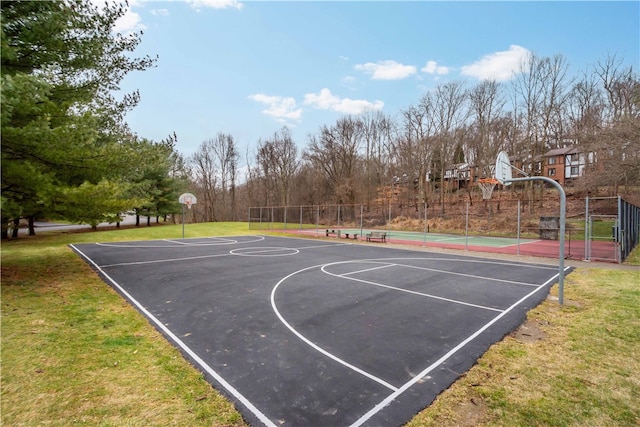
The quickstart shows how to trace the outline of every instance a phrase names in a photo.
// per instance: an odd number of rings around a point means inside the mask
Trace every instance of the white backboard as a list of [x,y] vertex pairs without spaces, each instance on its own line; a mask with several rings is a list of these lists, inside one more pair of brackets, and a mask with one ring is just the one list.
[[197,198],[191,193],[184,193],[179,196],[179,203],[184,204],[192,205],[197,203]]
[[501,151],[498,155],[496,160],[495,173],[495,179],[499,181],[503,185],[511,185],[512,175],[512,169],[508,153],[505,151]]

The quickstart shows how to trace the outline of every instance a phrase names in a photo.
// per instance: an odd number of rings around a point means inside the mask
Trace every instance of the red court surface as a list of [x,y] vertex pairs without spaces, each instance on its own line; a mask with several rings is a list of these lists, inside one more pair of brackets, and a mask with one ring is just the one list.
[[[559,258],[560,252],[560,245],[558,240],[529,239],[522,239],[518,244],[516,239],[512,238],[473,236],[466,237],[431,233],[425,234],[390,230],[386,242],[393,244],[472,251],[479,252],[529,256],[547,258]],[[590,254],[585,253],[585,241],[565,239],[564,259],[600,261],[617,263],[619,258],[618,253],[619,249],[618,244],[612,241],[591,241]],[[325,237],[325,229],[318,230],[312,229],[288,229],[279,231],[290,234],[301,234],[307,236]],[[353,229],[346,229],[331,228],[332,231],[344,230],[349,231],[358,231]],[[359,240],[365,240],[360,235]]]

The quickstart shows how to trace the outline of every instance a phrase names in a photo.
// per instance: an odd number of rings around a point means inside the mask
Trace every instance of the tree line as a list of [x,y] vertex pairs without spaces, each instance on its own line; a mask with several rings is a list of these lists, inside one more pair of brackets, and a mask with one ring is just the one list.
[[[408,195],[404,198],[417,209],[426,204],[439,205],[444,214],[447,194],[461,189],[450,185],[448,172],[458,164],[468,164],[470,173],[464,188],[469,193],[476,180],[492,176],[497,154],[505,149],[513,162],[528,175],[537,176],[543,173],[544,154],[554,148],[576,147],[590,160],[576,186],[585,192],[608,186],[615,195],[621,189],[636,193],[640,184],[640,75],[615,55],[608,55],[579,76],[570,75],[568,61],[561,55],[542,57],[532,53],[520,66],[515,78],[507,84],[485,79],[472,86],[462,81],[443,82],[422,96],[416,104],[407,107],[394,116],[376,110],[338,118],[334,124],[321,126],[317,132],[309,135],[304,148],[293,140],[287,126],[270,137],[258,141],[253,152],[247,154],[244,176],[233,176],[233,171],[240,175],[240,159],[232,135],[219,135],[216,143],[204,142],[188,161],[198,179],[192,180],[194,192],[205,195],[205,205],[198,207],[198,219],[204,221],[245,219],[248,207],[335,204],[362,204],[383,203],[395,186],[401,184]],[[543,185],[536,182],[525,183],[522,193],[532,208],[543,199]],[[210,151],[218,161],[205,166],[201,161]],[[224,139],[230,158],[219,153]],[[217,174],[220,186],[213,180],[204,178]]]
[[140,41],[140,33],[122,34],[113,32],[114,24],[127,11],[122,4],[107,3],[101,10],[86,0],[44,1],[4,1],[0,3],[2,18],[1,50],[2,98],[1,102],[2,210],[2,238],[8,237],[8,226],[12,223],[15,238],[19,219],[28,219],[30,234],[34,234],[35,219],[59,219],[96,226],[100,222],[118,222],[122,212],[161,216],[179,211],[177,199],[180,190],[188,186],[182,157],[175,149],[176,135],[170,135],[162,141],[152,141],[133,135],[124,120],[124,115],[138,104],[140,94],[135,91],[118,99],[114,96],[125,74],[154,66],[156,58],[147,57],[137,58],[131,55]]
[[[571,74],[564,56],[541,57],[532,52],[509,83],[486,80],[472,85],[463,81],[442,82],[395,115],[374,111],[340,117],[332,124],[323,125],[305,141],[295,141],[287,126],[260,140],[242,154],[233,135],[222,132],[202,142],[194,153],[186,157],[177,151],[175,133],[160,141],[152,141],[133,134],[123,118],[138,103],[139,92],[114,97],[125,74],[154,67],[157,58],[132,56],[143,33],[114,33],[114,24],[126,11],[121,4],[108,4],[99,9],[86,0],[59,2],[2,1],[2,19],[2,124],[2,237],[7,237],[9,224],[27,218],[32,233],[35,219],[61,219],[95,226],[101,222],[118,222],[125,211],[146,217],[171,217],[182,211],[177,196],[187,190],[199,197],[190,218],[199,221],[245,220],[249,206],[341,204],[375,205],[395,186],[402,184],[413,207],[438,204],[444,211],[448,194],[459,189],[448,186],[448,172],[457,164],[471,165],[473,173],[468,182],[491,175],[497,153],[505,149],[521,169],[532,175],[542,174],[541,158],[548,150],[569,145],[577,147],[593,160],[578,183],[586,189],[598,186],[637,188],[640,183],[640,76],[621,59],[610,53],[581,74]],[[524,190],[530,201],[542,200],[541,186],[531,183]]]

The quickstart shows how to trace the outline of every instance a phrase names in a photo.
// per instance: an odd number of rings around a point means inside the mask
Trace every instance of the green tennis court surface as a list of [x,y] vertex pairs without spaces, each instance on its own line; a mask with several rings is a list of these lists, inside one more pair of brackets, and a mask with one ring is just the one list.
[[326,236],[327,230],[341,233],[341,238],[347,234],[351,237],[357,234],[358,239],[362,240],[366,239],[366,235],[371,232],[385,232],[387,239],[397,241],[407,241],[415,243],[447,243],[459,245],[481,246],[486,247],[499,248],[508,247],[520,244],[525,244],[537,242],[537,239],[521,239],[505,237],[473,236],[465,236],[450,234],[416,232],[406,231],[365,229],[353,228],[324,228],[320,229],[285,230],[303,234],[319,236]]

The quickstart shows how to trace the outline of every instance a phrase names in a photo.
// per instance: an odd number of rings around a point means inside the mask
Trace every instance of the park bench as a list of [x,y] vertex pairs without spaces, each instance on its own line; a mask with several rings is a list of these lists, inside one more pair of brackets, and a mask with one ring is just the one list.
[[349,239],[351,235],[355,241],[356,240],[357,240],[358,233],[345,233],[345,238],[348,239]]
[[332,230],[326,229],[326,237],[335,236],[337,236],[339,239],[340,237],[340,230]]
[[382,242],[386,242],[386,237],[387,233],[385,232],[373,231],[368,233],[367,232],[366,239],[368,242],[374,240],[379,240]]

